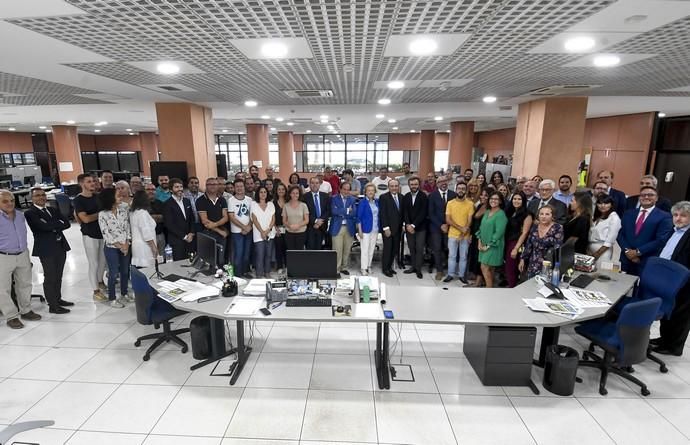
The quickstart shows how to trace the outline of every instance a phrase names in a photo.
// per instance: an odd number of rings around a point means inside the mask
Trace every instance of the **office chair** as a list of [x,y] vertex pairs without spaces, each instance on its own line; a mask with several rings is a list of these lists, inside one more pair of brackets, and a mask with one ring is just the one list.
[[178,310],[165,301],[157,297],[156,292],[150,285],[145,275],[135,267],[131,265],[131,281],[135,296],[135,303],[138,322],[143,325],[149,325],[153,324],[156,329],[162,324],[163,326],[163,332],[146,335],[138,338],[134,344],[138,348],[143,340],[155,339],[155,341],[147,350],[143,358],[144,361],[148,361],[152,352],[161,344],[173,341],[182,347],[181,352],[185,354],[188,350],[188,346],[183,340],[178,337],[178,334],[189,332],[189,328],[171,330],[171,319],[178,316],[186,314],[186,312]]
[[50,426],[54,425],[54,421],[40,420],[38,421],[33,421],[21,422],[10,425],[6,427],[2,430],[0,430],[0,445],[9,445],[12,438],[20,433],[31,430]]
[[367,178],[357,178],[357,180],[360,184],[360,189],[362,192],[360,193],[363,193],[364,190],[369,181]]
[[[648,352],[650,327],[655,320],[662,302],[660,298],[652,298],[627,304],[622,309],[616,321],[601,319],[588,321],[576,327],[575,331],[592,342],[589,350],[583,352],[583,359],[579,361],[578,366],[596,368],[601,370],[599,393],[603,395],[607,395],[606,384],[609,371],[616,374],[640,386],[642,396],[650,395],[647,385],[635,377],[625,368],[644,361],[647,357]],[[599,356],[592,352],[594,344],[604,350],[604,357]]]

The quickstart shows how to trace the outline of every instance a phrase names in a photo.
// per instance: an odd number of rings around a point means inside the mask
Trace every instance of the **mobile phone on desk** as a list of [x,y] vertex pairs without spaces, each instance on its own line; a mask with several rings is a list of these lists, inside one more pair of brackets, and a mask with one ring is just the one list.
[[384,310],[384,317],[387,319],[394,319],[394,316],[393,311],[389,310]]
[[265,316],[267,316],[271,315],[271,312],[266,308],[260,308],[260,312]]

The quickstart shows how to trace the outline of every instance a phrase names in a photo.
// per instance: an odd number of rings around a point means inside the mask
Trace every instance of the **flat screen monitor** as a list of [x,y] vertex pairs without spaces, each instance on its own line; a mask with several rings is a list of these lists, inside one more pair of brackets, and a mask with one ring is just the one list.
[[333,280],[338,278],[337,261],[337,255],[335,251],[329,250],[288,250],[286,254],[287,277],[291,279],[312,280]]
[[11,182],[13,180],[13,176],[11,174],[7,175],[7,174],[5,175],[0,175],[0,181],[7,181]]
[[11,189],[11,181],[9,180],[0,180],[0,189],[9,190]]
[[32,187],[34,186],[36,181],[34,176],[25,176],[23,179],[23,184],[28,186]]
[[200,270],[213,273],[217,270],[218,264],[217,259],[218,255],[218,251],[215,239],[212,237],[203,233],[197,233],[197,257],[201,263],[199,266]]
[[575,239],[569,239],[563,244],[559,250],[559,259],[560,265],[559,269],[561,278],[567,273],[567,271],[574,268],[575,260],[575,247],[574,249]]

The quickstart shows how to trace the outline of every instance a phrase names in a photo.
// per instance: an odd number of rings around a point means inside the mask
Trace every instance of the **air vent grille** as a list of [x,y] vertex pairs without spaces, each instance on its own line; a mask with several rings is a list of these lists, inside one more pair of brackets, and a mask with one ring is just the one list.
[[334,97],[333,90],[327,89],[304,89],[302,90],[284,90],[284,93],[288,96],[292,98],[330,98]]

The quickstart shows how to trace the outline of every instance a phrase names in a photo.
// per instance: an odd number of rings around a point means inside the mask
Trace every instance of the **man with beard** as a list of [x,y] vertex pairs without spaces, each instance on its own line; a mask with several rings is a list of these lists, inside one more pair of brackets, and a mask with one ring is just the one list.
[[404,271],[405,274],[415,273],[418,279],[423,279],[422,269],[425,245],[426,245],[426,235],[428,208],[428,199],[426,194],[420,191],[420,179],[414,175],[408,182],[411,191],[404,196],[402,201],[403,219],[405,226],[406,237],[411,257],[412,267]]
[[176,177],[169,181],[172,194],[171,198],[164,203],[163,215],[168,234],[167,240],[173,251],[173,260],[176,261],[186,259],[192,250],[192,245],[194,238],[194,214],[190,200],[183,195],[184,190],[182,181]]
[[449,227],[446,221],[446,213],[447,203],[454,199],[456,195],[454,191],[448,189],[448,182],[445,177],[441,177],[437,183],[438,190],[429,195],[429,209],[428,213],[429,217],[429,242],[434,258],[434,263],[437,271],[435,278],[437,281],[443,279],[444,263],[446,256],[444,252],[447,248],[448,242],[448,231]]
[[466,184],[458,183],[456,186],[456,197],[448,203],[446,210],[446,222],[449,228],[448,235],[448,248],[449,252],[448,261],[448,274],[443,281],[447,283],[457,277],[463,284],[467,284],[465,277],[469,247],[472,235],[470,231],[474,210],[474,206],[472,202],[466,198],[467,188]]
[[169,188],[169,177],[166,175],[160,175],[158,178],[158,186],[155,191],[155,199],[161,202],[166,202],[171,196],[171,192]]

